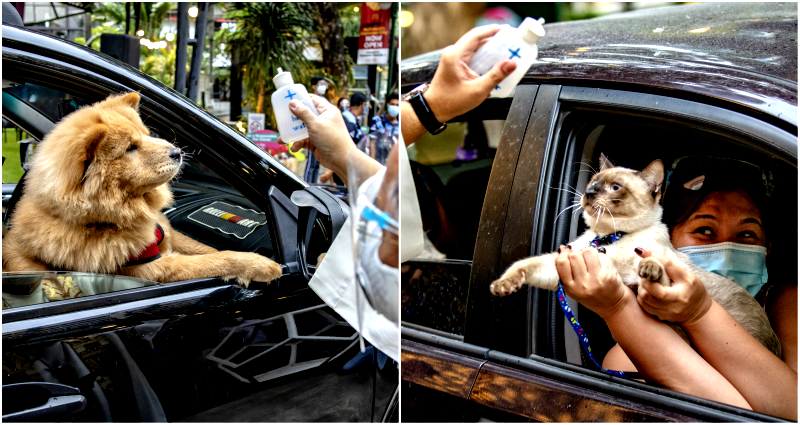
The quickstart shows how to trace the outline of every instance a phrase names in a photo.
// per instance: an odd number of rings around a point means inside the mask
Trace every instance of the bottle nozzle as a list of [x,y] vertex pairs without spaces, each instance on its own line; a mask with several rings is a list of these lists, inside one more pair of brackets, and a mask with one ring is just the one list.
[[543,26],[544,22],[544,18],[540,18],[537,20],[532,19],[534,18],[526,17],[518,28],[522,31],[522,39],[526,42],[530,44],[536,43],[538,39],[545,35],[545,32]]
[[281,67],[277,67],[277,75],[273,79],[274,85],[275,83],[276,89],[286,85],[294,84],[292,76],[290,72],[283,71]]

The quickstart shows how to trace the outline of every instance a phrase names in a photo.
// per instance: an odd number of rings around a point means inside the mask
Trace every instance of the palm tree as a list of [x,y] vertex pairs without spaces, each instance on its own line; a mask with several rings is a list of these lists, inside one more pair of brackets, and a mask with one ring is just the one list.
[[265,113],[273,121],[267,94],[274,89],[272,79],[276,74],[279,67],[291,72],[296,82],[308,81],[312,67],[303,54],[309,43],[310,35],[314,33],[315,25],[311,16],[313,11],[309,4],[301,3],[258,3],[231,3],[231,9],[225,14],[226,18],[235,19],[237,25],[235,31],[222,30],[219,37],[220,43],[224,43],[228,52],[238,48],[244,53],[242,77],[248,92],[248,99],[251,103],[255,97],[256,113]]
[[[165,18],[168,12],[175,6],[175,2],[142,2],[133,4],[132,16],[136,14],[138,8],[140,18],[139,23],[140,27],[144,32],[143,37],[152,40],[159,35]],[[123,31],[125,27],[125,3],[121,2],[104,2],[94,11],[94,15],[98,15],[95,20],[102,20],[105,22],[112,22],[116,25]]]

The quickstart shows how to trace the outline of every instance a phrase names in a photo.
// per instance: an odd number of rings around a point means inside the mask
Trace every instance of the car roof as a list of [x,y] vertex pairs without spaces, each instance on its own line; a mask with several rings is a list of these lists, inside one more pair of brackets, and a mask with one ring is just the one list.
[[[707,3],[654,8],[612,15],[588,20],[545,24],[546,35],[538,41],[539,57],[526,74],[525,79],[546,80],[555,84],[584,80],[597,82],[632,84],[694,93],[740,104],[762,111],[797,126],[797,3]],[[432,78],[441,55],[441,50],[402,60],[401,73],[404,86],[429,82]]]

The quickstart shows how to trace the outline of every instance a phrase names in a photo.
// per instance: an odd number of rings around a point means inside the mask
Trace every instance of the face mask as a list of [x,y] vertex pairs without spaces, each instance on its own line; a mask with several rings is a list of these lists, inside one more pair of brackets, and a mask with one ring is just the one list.
[[388,114],[392,117],[396,117],[399,115],[400,111],[400,107],[396,105],[389,105],[388,104],[387,109]]
[[349,102],[343,102],[340,104],[340,108],[342,112],[347,111],[349,108]]
[[766,247],[725,242],[716,244],[684,247],[678,249],[678,251],[688,255],[694,264],[706,270],[731,279],[753,296],[757,294],[761,288],[768,280],[768,274],[766,266]]
[[322,96],[326,93],[327,87],[326,85],[318,84],[316,90],[317,93],[321,96]]

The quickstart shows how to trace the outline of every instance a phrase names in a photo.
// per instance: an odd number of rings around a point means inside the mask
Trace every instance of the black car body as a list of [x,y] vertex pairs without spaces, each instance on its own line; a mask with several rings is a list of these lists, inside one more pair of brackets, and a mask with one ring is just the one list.
[[[778,418],[608,375],[598,370],[586,356],[562,312],[554,292],[529,287],[503,299],[491,296],[488,285],[514,262],[525,257],[554,251],[586,228],[580,215],[559,214],[576,201],[573,189],[583,190],[602,151],[616,164],[639,170],[658,157],[668,166],[681,155],[710,155],[743,159],[770,169],[775,183],[770,220],[782,237],[774,238],[769,264],[770,279],[796,285],[797,225],[797,3],[714,3],[649,9],[589,20],[545,25],[546,35],[538,41],[539,55],[510,99],[487,99],[478,108],[451,121],[453,145],[470,142],[484,152],[475,160],[413,166],[426,231],[438,248],[449,255],[447,260],[412,260],[402,265],[402,409],[404,421],[601,421],[774,421]],[[434,77],[441,50],[401,61],[402,89],[404,93]],[[614,342],[600,318],[573,301],[598,363]],[[445,133],[416,141],[444,146],[452,142]],[[493,150],[490,123],[505,120]]]
[[[39,141],[70,110],[104,99],[110,94],[136,91],[141,95],[140,110],[145,126],[190,154],[179,178],[172,183],[176,203],[165,212],[175,229],[218,249],[258,252],[282,264],[283,276],[272,284],[254,284],[247,289],[214,278],[159,284],[118,277],[108,278],[136,288],[81,297],[47,298],[51,302],[3,308],[3,420],[8,421],[197,421],[226,422],[397,421],[398,365],[370,346],[361,354],[356,331],[307,287],[319,253],[326,251],[350,211],[346,204],[324,190],[308,186],[262,149],[185,97],[126,64],[79,45],[13,25],[3,25],[3,117]],[[265,214],[268,222],[244,238],[199,224],[190,217],[193,212],[218,201]],[[42,290],[42,275],[3,274],[3,295],[9,299]],[[86,279],[95,277],[65,272],[43,276],[47,279]],[[4,185],[4,207],[13,206],[15,185]]]

